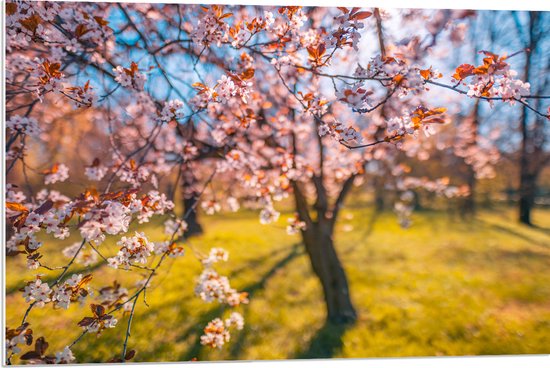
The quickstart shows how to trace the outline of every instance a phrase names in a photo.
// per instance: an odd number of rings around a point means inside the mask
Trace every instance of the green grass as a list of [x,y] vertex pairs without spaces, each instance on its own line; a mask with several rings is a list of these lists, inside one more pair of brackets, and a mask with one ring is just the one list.
[[[234,333],[231,341],[221,350],[211,350],[198,344],[201,331],[208,321],[230,312],[216,304],[205,304],[193,295],[194,280],[202,268],[190,250],[185,257],[169,261],[154,280],[147,296],[149,307],[139,302],[128,347],[137,350],[136,361],[183,361],[195,358],[200,360],[318,358],[323,357],[380,357],[454,355],[550,353],[550,230],[516,225],[513,210],[481,212],[474,221],[464,222],[443,212],[418,211],[413,215],[414,226],[408,230],[400,229],[392,212],[374,216],[370,208],[346,208],[342,213],[335,235],[338,251],[348,274],[352,297],[360,318],[355,325],[347,327],[326,325],[320,285],[312,273],[298,236],[288,236],[285,231],[286,215],[274,225],[260,226],[256,214],[247,212],[201,218],[207,233],[190,241],[192,248],[205,253],[212,247],[222,247],[231,252],[229,262],[218,267],[220,273],[228,275],[234,287],[250,292],[250,304],[238,308],[247,321],[244,330]],[[36,336],[44,335],[50,343],[50,350],[57,351],[78,336],[81,330],[75,325],[90,309],[73,304],[69,310],[52,310],[50,306],[32,311],[29,319]],[[98,337],[87,335],[73,350],[79,362],[101,362],[121,353],[127,319],[127,315],[119,319],[119,325]],[[19,324],[26,304],[17,289],[33,275],[24,269],[24,258],[9,258],[7,262],[7,324],[12,327]],[[93,287],[98,288],[116,279],[129,286],[140,278],[137,274],[100,266],[94,273]],[[63,260],[57,253],[61,245],[52,240],[44,244],[45,258],[49,264],[61,265]],[[550,224],[550,211],[536,210],[535,219],[538,224]],[[148,224],[143,230],[160,237],[160,227]],[[113,242],[100,246],[105,252],[114,251]],[[45,277],[54,277],[59,271],[44,271]]]

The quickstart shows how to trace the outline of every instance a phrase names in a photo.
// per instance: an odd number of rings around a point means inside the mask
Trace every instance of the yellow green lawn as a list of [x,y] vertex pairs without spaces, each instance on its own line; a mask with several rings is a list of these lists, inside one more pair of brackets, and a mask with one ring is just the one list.
[[[221,351],[203,347],[199,343],[201,331],[208,321],[230,312],[216,304],[206,304],[193,295],[194,279],[200,272],[201,266],[189,249],[186,257],[168,260],[146,294],[149,307],[139,301],[128,348],[137,350],[136,361],[164,361],[250,359],[278,359],[324,357],[386,357],[409,356],[550,353],[550,210],[537,210],[534,217],[537,224],[547,227],[526,227],[515,223],[515,213],[510,209],[483,211],[473,221],[465,222],[444,212],[420,211],[413,214],[414,226],[408,230],[399,229],[395,216],[389,211],[375,216],[369,207],[343,210],[336,232],[336,245],[349,278],[352,298],[359,315],[357,323],[346,328],[324,324],[325,313],[320,285],[312,273],[298,236],[288,236],[285,231],[287,213],[274,225],[260,225],[256,214],[249,212],[201,217],[206,233],[191,240],[191,246],[205,253],[212,247],[223,247],[230,252],[229,263],[218,266],[219,272],[229,276],[233,287],[250,292],[250,304],[239,308],[246,321],[245,329],[233,334],[231,341]],[[29,320],[36,336],[45,335],[53,352],[59,350],[78,336],[81,330],[75,324],[89,312],[89,308],[72,305],[69,310],[52,310],[50,306],[32,311]],[[121,353],[127,317],[123,317],[116,328],[105,332],[99,338],[88,335],[73,348],[79,362],[101,362]],[[19,324],[26,305],[18,289],[33,274],[25,270],[23,258],[9,258],[7,262],[7,324],[13,328]],[[94,272],[93,288],[101,287],[116,279],[127,286],[140,278],[138,274],[111,269],[102,264]],[[64,260],[57,251],[64,246],[53,239],[44,244],[45,261],[60,266]],[[141,229],[161,238],[161,228],[151,223]],[[107,253],[115,251],[112,241],[100,247]],[[59,271],[41,270],[45,278],[54,277]]]

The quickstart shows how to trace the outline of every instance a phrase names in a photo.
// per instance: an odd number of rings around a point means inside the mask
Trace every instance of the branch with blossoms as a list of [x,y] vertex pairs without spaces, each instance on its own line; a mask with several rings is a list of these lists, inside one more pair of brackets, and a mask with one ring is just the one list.
[[[329,78],[333,83],[336,94],[337,100],[350,106],[354,112],[362,114],[372,112],[387,103],[394,94],[400,97],[412,94],[418,94],[426,89],[427,84],[438,87],[446,88],[458,93],[490,102],[497,101],[508,102],[512,105],[518,102],[540,116],[548,118],[548,114],[543,113],[530,106],[526,100],[531,99],[548,99],[548,96],[537,96],[528,94],[529,84],[513,78],[518,74],[509,69],[509,65],[506,60],[520,53],[515,53],[507,57],[500,57],[495,54],[485,51],[479,52],[486,55],[483,66],[476,67],[466,64],[459,67],[452,77],[458,79],[457,85],[448,85],[434,81],[444,76],[431,68],[423,69],[419,66],[410,67],[404,60],[391,56],[380,56],[373,58],[366,68],[359,66],[353,75],[348,75],[324,73],[318,69],[329,64],[320,60],[331,60],[339,46],[337,42],[334,50],[328,55],[324,55],[327,51],[326,43],[319,41],[316,45],[307,48],[311,66],[305,66],[301,64],[290,54],[279,59],[270,57],[271,52],[248,46],[247,49],[266,60],[270,60],[275,67],[280,80],[289,93],[293,95],[303,107],[305,111],[311,111],[311,103],[306,105],[304,99],[298,98],[296,88],[291,89],[281,74],[281,67],[286,66],[292,68],[299,73],[307,71],[316,76],[323,78]],[[344,135],[340,141],[347,148],[363,148],[400,139],[402,135],[394,136],[388,135],[384,139],[365,144],[355,145],[349,144],[357,139],[355,134]],[[371,99],[372,91],[367,89],[361,82],[371,80],[376,80],[389,90],[384,99],[376,103]],[[467,92],[457,88],[460,83],[467,85],[463,80],[474,74],[477,79],[476,83],[467,86],[471,89]],[[351,87],[344,86],[342,90],[338,90],[334,80],[344,81],[344,85],[348,85],[348,81],[355,81]],[[351,18],[356,9],[351,12],[344,8],[342,17],[347,16]],[[321,125],[325,125],[317,114],[314,119]],[[332,36],[344,37],[345,32],[337,32]],[[364,13],[360,19],[367,18],[371,13]],[[347,129],[344,131],[353,133],[354,130]]]
[[[127,310],[126,306],[131,306],[120,362],[131,359],[136,352],[127,350],[131,327],[138,299],[143,293],[144,301],[147,288],[151,280],[167,257],[176,257],[184,254],[184,249],[174,242],[175,236],[181,236],[186,225],[185,220],[195,208],[189,208],[184,215],[182,220],[166,222],[171,237],[168,241],[155,244],[150,243],[142,232],[131,238],[123,237],[117,244],[122,247],[117,256],[108,259],[101,257],[114,268],[136,266],[134,262],[145,263],[149,254],[153,251],[162,256],[149,273],[139,289],[130,297],[123,302],[117,303],[115,307],[108,311],[100,304],[91,304],[93,317],[86,317],[78,323],[85,331],[62,352],[57,355],[56,362],[70,362],[72,358],[71,348],[86,334],[90,332],[100,333],[103,329],[116,327],[117,320],[111,314],[121,309]],[[51,302],[57,306],[67,309],[72,302],[82,302],[88,295],[87,286],[93,275],[74,275],[57,288],[73,263],[77,260],[86,242],[89,241],[92,249],[96,250],[92,243],[97,241],[98,234],[95,239],[85,238],[74,252],[70,261],[62,267],[63,271],[51,284],[44,283],[40,278],[27,284],[24,295],[31,302],[23,317],[20,328],[13,330],[21,332],[10,339],[11,352],[8,358],[8,364],[17,350],[15,348],[21,336],[27,336],[25,341],[29,346],[33,339],[29,337],[27,319],[33,307],[41,307]],[[31,212],[12,202],[8,202],[8,210],[22,213],[12,219],[17,226],[23,223],[27,227],[54,226],[51,222],[41,220],[39,216],[47,216],[49,210],[53,208],[53,201],[49,200]],[[246,294],[238,293],[225,282],[221,287],[228,303],[233,306],[247,302]],[[218,261],[220,250],[216,250],[209,258],[204,258],[202,262],[210,273],[207,281],[212,282],[211,277],[215,274],[210,265]],[[51,362],[53,358],[44,356],[45,350],[38,355],[26,353],[20,358],[32,362]],[[211,290],[209,286],[199,286],[205,290],[196,293],[207,302],[212,296],[220,298],[218,289]],[[29,253],[29,261],[35,263],[37,267],[42,266],[39,261],[40,255],[27,245],[25,252]],[[243,322],[237,313],[233,313],[227,328],[231,327],[235,321],[237,327],[241,330]],[[199,196],[202,195],[214,177],[215,170],[205,184]],[[223,339],[229,341],[229,330],[224,330]],[[112,232],[111,222],[107,220],[107,231]],[[227,260],[227,254],[223,250],[221,259]],[[107,194],[106,198],[112,198],[113,194]],[[115,198],[121,198],[116,193]],[[79,228],[84,223],[80,221]],[[27,230],[23,229],[24,233],[28,234]]]

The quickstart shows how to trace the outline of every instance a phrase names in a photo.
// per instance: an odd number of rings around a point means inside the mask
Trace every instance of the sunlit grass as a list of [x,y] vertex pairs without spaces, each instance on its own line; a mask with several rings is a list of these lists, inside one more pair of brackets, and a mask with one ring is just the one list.
[[[251,304],[238,308],[246,320],[245,329],[234,334],[230,343],[221,350],[211,350],[198,344],[201,331],[208,321],[230,312],[216,304],[205,304],[193,295],[194,280],[202,268],[190,249],[185,257],[169,261],[154,280],[147,294],[148,307],[139,300],[129,345],[138,352],[135,361],[161,361],[247,359],[278,359],[320,357],[366,357],[549,353],[550,325],[550,230],[516,224],[513,210],[482,211],[474,221],[465,222],[444,212],[415,212],[413,228],[406,230],[400,229],[392,212],[374,215],[370,207],[345,209],[336,230],[336,244],[350,281],[353,300],[359,314],[358,323],[347,327],[324,325],[325,314],[320,285],[312,273],[298,236],[289,236],[285,234],[286,217],[282,216],[276,225],[261,226],[256,215],[248,212],[200,218],[207,233],[190,241],[192,248],[205,253],[212,247],[222,247],[230,251],[229,263],[219,266],[220,273],[228,275],[234,287],[250,292]],[[29,319],[36,336],[44,335],[50,343],[52,352],[59,350],[81,334],[76,322],[89,313],[88,307],[71,306],[69,310],[51,310],[50,306],[32,311]],[[122,317],[117,328],[104,332],[98,339],[93,335],[87,336],[72,349],[80,362],[100,362],[121,354],[127,317]],[[7,322],[9,326],[18,326],[26,305],[18,289],[32,273],[25,271],[24,258],[9,258],[7,264]],[[104,286],[116,278],[126,286],[141,278],[134,272],[130,273],[102,266],[94,272],[93,288]],[[61,265],[66,261],[57,251],[63,247],[54,240],[44,244],[48,264]],[[535,221],[539,224],[550,224],[550,211],[536,210]],[[153,223],[140,229],[161,239],[161,228]],[[113,240],[100,247],[108,254],[115,251]],[[59,271],[40,270],[47,277],[54,277]]]

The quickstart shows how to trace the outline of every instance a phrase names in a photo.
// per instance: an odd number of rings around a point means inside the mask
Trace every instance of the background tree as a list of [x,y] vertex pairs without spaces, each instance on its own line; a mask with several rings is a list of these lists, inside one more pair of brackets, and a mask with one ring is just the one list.
[[[541,171],[548,162],[548,153],[544,151],[547,143],[546,132],[548,128],[548,119],[542,119],[538,116],[531,114],[525,105],[521,110],[520,127],[522,140],[520,152],[519,209],[519,221],[528,225],[532,224],[531,213],[535,200],[537,189],[537,179]],[[518,19],[519,15],[514,14],[519,37],[525,45],[526,50],[523,74],[523,79],[531,82],[534,91],[545,93],[548,89],[548,75],[550,63],[550,59],[547,52],[543,51],[547,47],[544,36],[549,31],[548,26],[547,14],[535,12],[529,12],[526,16],[528,20],[526,26],[522,27]],[[540,106],[540,102],[535,102],[535,106]]]

